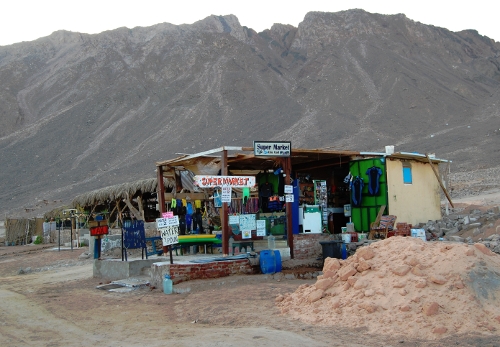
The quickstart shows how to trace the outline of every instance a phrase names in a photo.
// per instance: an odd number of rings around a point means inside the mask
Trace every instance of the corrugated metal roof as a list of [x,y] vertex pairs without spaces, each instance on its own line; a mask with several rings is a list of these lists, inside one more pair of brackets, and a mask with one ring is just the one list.
[[[164,166],[164,170],[169,168],[186,169],[198,174],[207,174],[211,175],[216,174],[220,169],[220,163],[222,159],[222,152],[227,149],[228,153],[227,163],[229,170],[248,170],[252,169],[263,170],[273,168],[280,165],[280,157],[268,157],[254,156],[253,147],[242,147],[226,146],[194,154],[184,154],[176,158],[155,163],[158,166]],[[292,148],[290,157],[292,166],[294,170],[299,171],[302,169],[318,168],[337,164],[342,164],[357,158],[370,157],[385,157],[399,159],[417,160],[423,162],[428,162],[427,156],[424,154],[405,152],[398,152],[390,154],[382,152],[364,152],[328,149],[314,149]],[[429,157],[433,163],[450,162],[447,160],[434,158],[431,154]]]

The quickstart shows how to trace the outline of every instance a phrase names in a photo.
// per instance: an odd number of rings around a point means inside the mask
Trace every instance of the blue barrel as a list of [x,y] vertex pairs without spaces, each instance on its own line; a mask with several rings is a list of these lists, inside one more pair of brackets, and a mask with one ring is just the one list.
[[282,268],[281,256],[279,250],[274,250],[275,260],[275,272],[281,272]]
[[263,274],[271,274],[275,273],[276,266],[275,255],[274,251],[272,250],[262,250],[260,253],[260,259],[259,259],[261,270]]

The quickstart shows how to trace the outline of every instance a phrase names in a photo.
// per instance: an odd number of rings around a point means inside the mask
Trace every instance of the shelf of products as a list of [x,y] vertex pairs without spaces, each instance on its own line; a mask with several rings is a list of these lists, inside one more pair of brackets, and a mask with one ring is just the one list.
[[299,185],[300,193],[299,200],[299,204],[307,204],[311,205],[314,204],[315,198],[314,184],[312,183],[300,183]]

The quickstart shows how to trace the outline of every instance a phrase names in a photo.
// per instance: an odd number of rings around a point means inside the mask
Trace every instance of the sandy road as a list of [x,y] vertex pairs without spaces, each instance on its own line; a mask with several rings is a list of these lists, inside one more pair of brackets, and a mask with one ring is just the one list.
[[[77,258],[83,250],[56,252],[42,249],[19,253],[11,250],[16,247],[0,247],[0,346],[8,346],[132,346],[200,346],[204,347],[221,346],[354,346],[500,346],[500,336],[485,337],[480,335],[454,336],[441,340],[427,341],[406,339],[402,330],[401,336],[368,335],[361,329],[356,330],[335,326],[308,325],[281,315],[274,302],[276,295],[295,291],[299,286],[313,284],[316,280],[276,280],[267,275],[233,276],[214,280],[192,281],[179,284],[177,288],[190,290],[184,294],[164,295],[161,290],[148,288],[125,293],[114,293],[96,289],[101,280],[92,278],[92,260],[83,261]],[[475,198],[476,203],[488,201],[499,202],[496,197]],[[26,274],[18,274],[20,268],[33,270]]]

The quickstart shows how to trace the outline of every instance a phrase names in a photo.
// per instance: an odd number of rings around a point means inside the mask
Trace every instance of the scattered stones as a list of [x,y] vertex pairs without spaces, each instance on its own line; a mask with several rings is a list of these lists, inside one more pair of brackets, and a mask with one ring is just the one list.
[[477,243],[473,245],[480,251],[485,254],[490,256],[494,254],[491,250],[487,248],[484,244],[480,243]]
[[368,247],[363,247],[359,249],[358,249],[356,253],[356,254],[358,257],[359,258],[363,258],[364,260],[368,260],[373,258],[375,255],[375,253],[372,248]]
[[429,302],[431,303],[424,304],[422,308],[423,313],[427,316],[432,316],[438,314],[439,309],[439,305],[435,302]]
[[432,330],[432,332],[435,334],[443,334],[447,332],[449,330],[445,327],[437,327]]
[[317,301],[323,297],[324,291],[320,289],[317,289],[310,294],[308,298],[308,301],[312,303]]
[[391,270],[395,275],[402,276],[406,275],[411,269],[412,268],[408,265],[402,265],[392,268]]
[[433,274],[429,276],[429,280],[434,283],[441,285],[445,284],[447,281],[445,277],[441,275]]

